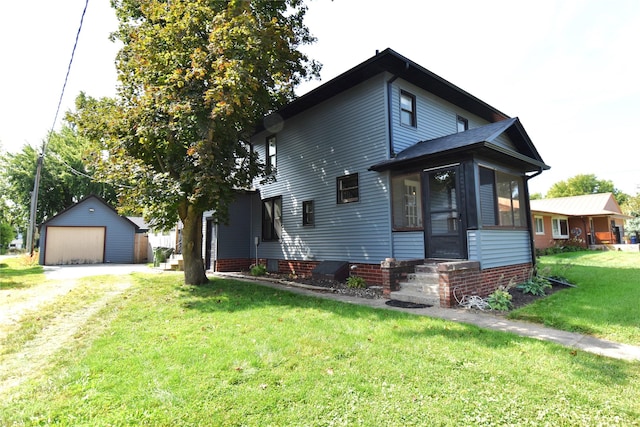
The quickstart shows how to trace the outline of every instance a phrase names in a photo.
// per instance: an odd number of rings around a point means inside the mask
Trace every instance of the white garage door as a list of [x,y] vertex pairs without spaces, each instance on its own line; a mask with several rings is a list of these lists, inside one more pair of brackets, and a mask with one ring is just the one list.
[[85,264],[104,263],[105,239],[105,227],[60,227],[48,226],[46,232],[45,265],[76,264]]

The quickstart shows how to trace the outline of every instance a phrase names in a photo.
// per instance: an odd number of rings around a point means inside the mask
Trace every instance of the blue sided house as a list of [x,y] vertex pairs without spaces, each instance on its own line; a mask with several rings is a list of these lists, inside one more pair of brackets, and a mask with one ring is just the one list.
[[101,198],[94,195],[90,195],[44,222],[40,225],[40,245],[39,261],[40,265],[56,265],[110,263],[130,264],[135,262],[134,250],[138,226],[125,217],[121,216]]
[[511,117],[394,51],[386,49],[268,116],[252,137],[251,144],[267,164],[274,179],[267,183],[255,182],[253,189],[239,193],[230,215],[230,224],[216,224],[204,213],[204,255],[207,267],[215,272],[245,270],[254,262],[264,263],[269,271],[306,276],[326,261],[347,263],[350,274],[363,277],[369,285],[383,285],[385,296],[406,300],[432,298],[443,306],[452,306],[460,295],[487,295],[502,284],[525,279],[536,264],[528,192],[528,180],[548,169],[517,117]]

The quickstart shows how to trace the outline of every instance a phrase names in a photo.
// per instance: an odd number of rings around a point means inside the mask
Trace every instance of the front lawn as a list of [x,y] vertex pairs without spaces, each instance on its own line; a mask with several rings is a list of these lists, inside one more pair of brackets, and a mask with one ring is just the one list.
[[298,426],[521,425],[636,425],[640,416],[640,364],[613,360],[539,341],[465,325],[388,310],[370,308],[304,296],[244,282],[218,279],[203,287],[184,287],[181,274],[170,273],[159,275],[133,275],[134,284],[83,327],[49,365],[45,374],[0,395],[0,425],[108,426],[135,425]]
[[17,288],[26,288],[43,281],[43,267],[37,264],[37,260],[26,256],[5,258],[0,260],[0,291],[5,290],[9,290]]
[[541,257],[539,271],[549,270],[550,274],[564,276],[577,285],[577,288],[569,288],[510,313],[508,317],[541,323],[553,328],[584,333],[618,342],[640,346],[640,253],[605,251],[589,251],[568,253]]

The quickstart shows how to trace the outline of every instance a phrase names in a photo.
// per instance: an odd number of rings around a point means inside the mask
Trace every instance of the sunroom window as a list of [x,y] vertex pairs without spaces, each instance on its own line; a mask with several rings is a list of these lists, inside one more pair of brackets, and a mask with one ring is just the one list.
[[420,173],[414,173],[412,174],[400,175],[392,178],[393,222],[393,228],[397,230],[418,229],[422,229],[422,211]]
[[513,228],[526,226],[524,206],[523,183],[521,177],[490,169],[481,166],[480,171],[480,207],[482,222],[483,226],[495,226]]

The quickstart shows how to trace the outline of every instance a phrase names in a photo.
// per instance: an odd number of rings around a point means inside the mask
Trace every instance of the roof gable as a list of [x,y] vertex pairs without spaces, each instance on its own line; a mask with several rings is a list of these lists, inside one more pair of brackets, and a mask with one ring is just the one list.
[[[274,117],[284,120],[288,119],[329,99],[334,96],[355,86],[374,76],[384,72],[388,72],[417,86],[490,122],[507,119],[509,116],[435,74],[391,49],[387,48],[369,59],[345,72],[289,103],[265,119],[267,121]],[[264,123],[256,129],[256,134],[264,129]]]
[[545,199],[533,200],[530,201],[531,211],[573,216],[604,215],[621,215],[627,217],[622,212],[612,193],[600,193],[594,194]]
[[[395,158],[377,164],[371,167],[371,170],[380,171],[420,161],[428,157],[472,150],[485,151],[492,151],[519,161],[526,165],[528,170],[549,169],[540,156],[517,117],[507,119],[464,131],[433,139],[419,142],[398,153]],[[497,138],[505,133],[514,144],[512,146],[499,142]]]
[[119,215],[116,210],[103,199],[96,195],[90,195],[85,197],[76,203],[68,207],[62,211],[50,218],[43,222],[41,225],[42,226],[50,222],[59,217],[64,215],[68,212],[76,209],[81,205],[91,200],[95,200],[106,207],[110,211],[114,214],[122,219],[122,220],[127,222],[134,226],[136,230],[139,228],[138,225],[133,222],[126,217]]

